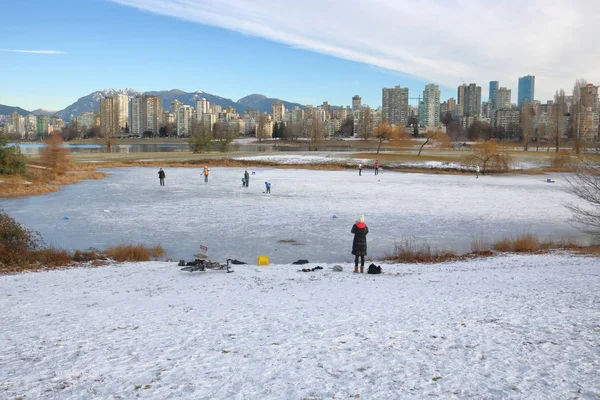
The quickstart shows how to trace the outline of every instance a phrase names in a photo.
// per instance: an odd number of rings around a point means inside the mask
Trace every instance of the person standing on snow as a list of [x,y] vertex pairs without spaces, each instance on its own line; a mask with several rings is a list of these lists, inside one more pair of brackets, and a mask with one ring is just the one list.
[[379,168],[380,164],[378,160],[376,160],[374,164],[374,169],[375,175],[378,175],[379,171]]
[[267,182],[265,182],[266,190],[265,194],[266,193],[270,193],[271,183]]
[[166,176],[166,175],[162,168],[160,168],[158,172],[159,181],[161,186],[165,186],[165,184],[164,180]]
[[354,236],[352,248],[352,253],[355,257],[354,273],[359,273],[358,266],[359,258],[360,256],[360,273],[364,273],[364,267],[365,257],[367,254],[367,240],[368,228],[364,221],[364,215],[361,215],[354,225],[352,227],[351,232]]
[[362,165],[360,162],[358,166],[359,176],[362,176]]
[[476,169],[476,178],[477,180],[480,172],[480,169],[479,164],[477,164]]
[[206,166],[205,166],[203,171],[203,175],[204,175],[205,182],[208,182],[209,168]]
[[245,186],[248,187],[249,185],[249,173],[245,169],[244,176]]

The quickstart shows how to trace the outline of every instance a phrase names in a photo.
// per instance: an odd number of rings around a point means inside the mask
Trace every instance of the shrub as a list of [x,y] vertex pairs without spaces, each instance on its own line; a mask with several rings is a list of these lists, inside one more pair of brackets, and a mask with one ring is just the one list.
[[531,234],[527,234],[520,236],[513,240],[513,252],[535,252],[540,250],[540,243],[539,239],[535,236]]
[[514,238],[505,238],[493,244],[494,250],[501,252],[536,252],[544,249],[559,248],[563,248],[559,244],[549,241],[540,241],[538,237],[532,234],[524,234]]
[[164,249],[160,246],[156,246],[150,249],[142,245],[126,244],[128,245],[118,245],[110,247],[104,252],[110,258],[118,262],[133,261],[150,261],[151,257],[157,258],[164,255]]
[[42,249],[33,251],[29,253],[29,259],[44,266],[66,266],[72,263],[73,260],[70,253],[67,250],[50,248],[48,249]]
[[0,263],[7,264],[17,264],[26,260],[30,251],[37,250],[45,246],[39,233],[28,229],[11,217],[6,214],[3,210],[0,210]]
[[77,262],[87,262],[97,260],[105,260],[106,256],[98,250],[91,248],[87,251],[76,250],[73,255],[73,260]]
[[395,243],[393,253],[385,257],[386,260],[409,263],[420,263],[441,262],[457,258],[456,253],[432,248],[426,241],[419,243],[410,239],[403,239],[400,241]]
[[500,252],[511,252],[513,248],[513,244],[512,239],[508,238],[504,238],[499,241],[495,243],[494,242],[493,249]]
[[564,150],[560,150],[559,152],[555,153],[554,154],[551,159],[551,166],[554,168],[560,168],[571,167],[573,163],[573,158],[568,151]]

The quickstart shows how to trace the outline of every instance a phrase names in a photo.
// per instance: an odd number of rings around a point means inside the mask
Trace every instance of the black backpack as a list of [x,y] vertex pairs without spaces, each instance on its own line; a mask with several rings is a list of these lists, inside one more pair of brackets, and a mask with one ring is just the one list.
[[372,265],[369,265],[367,273],[370,274],[381,274],[382,270],[381,267],[374,264],[370,264]]

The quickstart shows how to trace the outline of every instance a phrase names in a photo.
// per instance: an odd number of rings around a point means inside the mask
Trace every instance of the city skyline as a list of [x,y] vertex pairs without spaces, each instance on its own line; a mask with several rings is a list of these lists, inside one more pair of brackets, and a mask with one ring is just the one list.
[[[555,90],[562,88],[569,94],[576,79],[582,77],[593,83],[600,81],[600,73],[595,67],[600,61],[600,55],[588,51],[594,44],[594,22],[599,19],[600,7],[596,2],[580,0],[563,9],[556,5],[540,4],[520,7],[513,3],[488,6],[477,0],[451,6],[436,0],[419,3],[404,1],[382,1],[376,17],[368,15],[372,6],[348,1],[334,1],[320,7],[286,4],[273,8],[268,0],[255,1],[251,7],[240,1],[232,0],[215,4],[204,1],[95,0],[75,7],[69,1],[46,2],[34,0],[27,5],[9,4],[3,8],[4,19],[0,29],[0,57],[1,61],[0,103],[30,109],[43,108],[57,110],[67,106],[83,95],[105,87],[132,87],[141,91],[178,88],[187,91],[200,90],[237,100],[253,92],[304,104],[319,104],[325,100],[334,105],[347,105],[352,95],[359,92],[365,104],[381,107],[381,88],[399,85],[417,94],[430,82],[439,86],[442,100],[456,96],[456,87],[463,83],[475,83],[483,88],[482,98],[488,98],[488,82],[497,81],[517,94],[518,78],[530,74],[536,76],[536,100],[551,100]],[[438,21],[431,33],[421,29],[443,13],[464,12],[466,17],[482,12],[477,25],[450,27]],[[481,33],[505,30],[502,41],[481,40]],[[545,35],[543,41],[517,40],[528,35]],[[394,37],[403,35],[410,39],[400,45]],[[502,20],[511,20],[511,24],[499,27]],[[143,33],[151,29],[152,41]],[[310,24],[295,23],[303,18]],[[408,22],[398,27],[397,20]],[[412,32],[421,32],[416,36],[407,36]]]

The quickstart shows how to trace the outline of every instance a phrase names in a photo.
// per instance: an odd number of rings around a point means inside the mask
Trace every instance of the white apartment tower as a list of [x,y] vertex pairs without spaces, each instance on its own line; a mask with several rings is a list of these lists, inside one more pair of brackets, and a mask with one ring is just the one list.
[[115,125],[114,120],[114,106],[113,97],[109,96],[100,101],[100,122],[101,134],[104,136],[109,136],[115,133],[114,129]]
[[210,103],[207,99],[203,98],[196,100],[196,117],[199,121],[200,120],[203,114],[207,114],[210,113]]
[[432,127],[438,127],[440,124],[440,91],[438,85],[432,84],[427,84],[423,92],[423,97],[422,106],[419,111],[419,121],[421,125]]
[[272,105],[272,111],[273,121],[276,122],[282,122],[284,119],[286,109],[284,104],[278,100],[274,103]]
[[125,130],[128,124],[129,110],[129,97],[124,94],[118,93],[113,96],[113,106],[114,110],[113,123],[114,123],[113,132],[121,132]]
[[406,126],[409,115],[409,88],[401,88],[399,85],[393,88],[382,88],[382,116],[388,123],[396,125],[402,125]]
[[151,132],[155,135],[159,135],[159,128],[162,121],[163,108],[162,107],[161,101],[157,96],[151,95],[144,95],[142,101],[142,133],[147,132]]
[[178,136],[188,136],[191,131],[191,126],[193,111],[192,107],[188,105],[182,105],[178,107],[176,115],[177,133]]
[[142,106],[143,100],[142,96],[137,96],[131,100],[131,114],[130,129],[130,133],[134,135],[141,136],[143,132],[142,129]]

